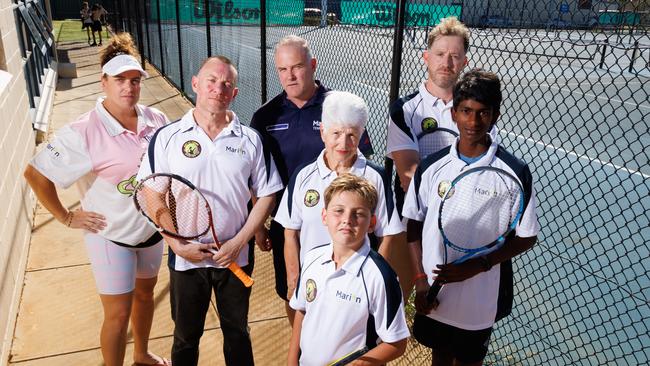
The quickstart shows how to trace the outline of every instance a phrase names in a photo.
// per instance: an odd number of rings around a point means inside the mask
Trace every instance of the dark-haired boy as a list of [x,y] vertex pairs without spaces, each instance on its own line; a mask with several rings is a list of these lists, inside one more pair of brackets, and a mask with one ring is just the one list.
[[[539,228],[535,212],[536,202],[531,173],[526,164],[508,152],[490,137],[489,133],[499,117],[502,97],[500,81],[496,74],[481,70],[472,70],[464,75],[453,89],[452,117],[458,128],[460,135],[455,144],[428,157],[420,163],[410,184],[402,214],[409,219],[407,232],[413,265],[417,269],[415,302],[417,313],[414,322],[413,332],[416,339],[425,346],[432,348],[432,365],[481,365],[488,348],[489,340],[494,322],[509,313],[512,305],[512,274],[511,259],[534,246]],[[508,238],[503,246],[487,254],[467,260],[461,264],[444,264],[444,245],[437,223],[440,201],[450,183],[462,171],[477,166],[491,166],[503,169],[519,179],[524,191],[524,213],[515,230],[515,236]],[[445,283],[434,304],[429,304],[425,299],[431,283],[436,279]]]

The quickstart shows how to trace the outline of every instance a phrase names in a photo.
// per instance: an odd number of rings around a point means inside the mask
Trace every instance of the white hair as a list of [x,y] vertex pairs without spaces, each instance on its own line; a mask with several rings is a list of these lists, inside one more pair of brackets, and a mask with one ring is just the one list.
[[303,50],[303,51],[306,56],[307,60],[314,59],[310,47],[309,42],[305,39],[296,35],[288,35],[281,39],[276,45],[274,50],[274,54],[277,54],[279,48],[289,46],[295,47]]
[[355,128],[362,132],[368,120],[368,107],[364,99],[352,93],[343,91],[332,91],[327,93],[323,104],[321,121],[324,131],[333,124],[348,128]]

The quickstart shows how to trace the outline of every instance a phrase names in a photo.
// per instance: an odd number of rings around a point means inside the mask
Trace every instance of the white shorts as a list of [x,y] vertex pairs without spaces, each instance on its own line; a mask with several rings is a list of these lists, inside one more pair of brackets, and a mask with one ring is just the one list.
[[136,278],[143,279],[157,277],[160,268],[164,245],[162,240],[153,246],[142,248],[129,248],[117,245],[102,236],[87,232],[84,237],[98,292],[105,295],[115,295],[128,293],[134,291]]

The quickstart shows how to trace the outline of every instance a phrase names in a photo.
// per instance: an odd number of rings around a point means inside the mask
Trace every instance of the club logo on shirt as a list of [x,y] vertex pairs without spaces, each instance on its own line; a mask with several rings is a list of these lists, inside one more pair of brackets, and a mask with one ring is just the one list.
[[310,207],[314,207],[319,202],[320,196],[319,192],[313,189],[309,189],[306,193],[304,198],[304,202],[305,206]]
[[340,290],[337,290],[335,296],[340,299],[343,300],[356,303],[359,304],[361,303],[361,297],[355,295],[351,293],[346,293]]
[[193,140],[188,140],[190,141],[187,141],[183,144],[182,149],[183,155],[189,158],[194,158],[201,154],[201,146],[197,141]]
[[240,155],[246,155],[246,151],[243,148],[239,147],[238,148],[236,147],[226,146],[225,150],[228,152]]
[[47,150],[51,151],[55,158],[60,156],[60,154],[56,149],[55,147],[48,143],[46,147]]
[[312,302],[316,297],[317,293],[317,289],[316,282],[312,279],[308,279],[306,283],[306,301],[308,302]]
[[321,125],[321,121],[315,120],[314,120],[312,124],[313,130],[319,130]]
[[[440,198],[444,198],[445,194],[449,190],[451,186],[451,182],[447,180],[444,180],[439,183],[437,191]],[[450,198],[452,197],[454,192],[452,187],[452,191],[450,191],[448,197],[446,198]]]
[[422,132],[427,132],[432,130],[438,127],[438,123],[437,120],[431,117],[426,117],[428,118],[423,119],[421,123],[421,126]]
[[129,196],[132,196],[135,190],[135,186],[137,185],[136,175],[132,175],[129,179],[119,182],[117,186],[117,189],[119,193]]
[[488,198],[496,198],[499,193],[495,190],[497,189],[489,188],[475,187],[474,189],[474,193],[478,195],[487,197]]

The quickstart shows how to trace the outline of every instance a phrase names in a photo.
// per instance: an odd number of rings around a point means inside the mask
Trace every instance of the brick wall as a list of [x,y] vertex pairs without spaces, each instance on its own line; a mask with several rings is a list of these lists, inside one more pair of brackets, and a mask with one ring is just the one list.
[[8,81],[5,87],[0,92],[0,205],[0,278],[0,331],[2,339],[0,358],[0,364],[5,364],[9,353],[22,285],[29,241],[31,236],[34,201],[25,181],[22,176],[22,172],[33,153],[35,145],[35,134],[32,128],[32,119],[30,115],[27,89],[23,72],[23,60],[21,56],[17,35],[14,11],[11,0],[0,0],[0,61],[0,67]]

